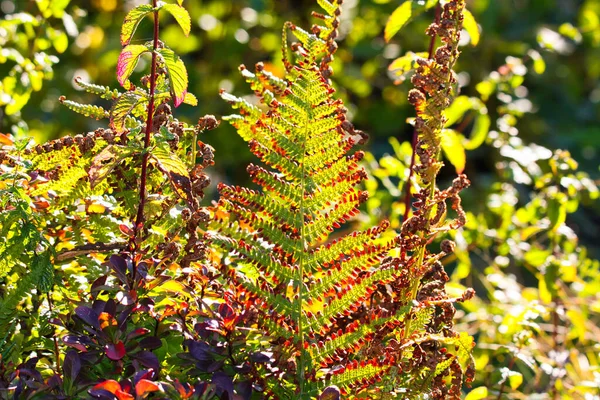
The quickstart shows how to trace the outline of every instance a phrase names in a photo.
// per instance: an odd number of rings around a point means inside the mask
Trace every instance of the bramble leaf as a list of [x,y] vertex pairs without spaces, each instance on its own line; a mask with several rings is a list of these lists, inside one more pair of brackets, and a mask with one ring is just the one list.
[[194,94],[188,92],[186,94],[183,102],[186,104],[193,106],[197,106],[198,104],[198,100]]
[[480,113],[475,119],[474,125],[471,132],[470,139],[465,141],[464,146],[466,150],[473,150],[481,146],[484,142],[488,135],[490,126],[491,126],[491,121],[486,108],[485,113]]
[[170,81],[171,91],[175,107],[177,107],[183,102],[187,94],[188,80],[187,71],[183,60],[179,57],[171,50],[167,48],[163,48],[157,51],[162,57],[166,65]]
[[465,398],[465,400],[479,400],[484,399],[488,397],[488,388],[484,386],[473,389],[471,392],[469,392]]
[[191,30],[191,19],[189,14],[187,10],[180,5],[176,4],[163,4],[161,8],[165,10],[170,13],[181,27],[185,35],[188,36]]
[[426,2],[420,1],[419,2],[407,0],[396,9],[391,15],[385,27],[384,36],[386,41],[389,42],[393,36],[409,22],[411,18],[415,17],[437,4],[439,0],[427,0]]
[[457,131],[450,129],[444,129],[443,131],[441,145],[446,157],[455,168],[457,173],[459,174],[463,172],[466,165],[466,157],[465,148],[462,142],[462,135]]
[[153,11],[153,7],[148,4],[142,4],[132,9],[126,16],[122,26],[121,33],[120,37],[122,46],[128,46],[139,24],[145,16]]
[[159,169],[166,173],[175,173],[185,177],[189,177],[189,173],[185,164],[177,155],[169,151],[165,147],[161,147],[157,146],[151,153],[151,158],[156,161]]
[[471,44],[476,47],[479,42],[480,36],[479,29],[476,20],[472,14],[469,10],[465,8],[463,13],[464,17],[463,23],[463,27],[469,35],[471,39]]
[[122,95],[118,99],[113,106],[110,112],[110,125],[117,133],[121,133],[125,126],[125,122],[126,118],[129,114],[142,99],[140,95],[132,92],[127,92]]
[[145,45],[127,45],[121,52],[118,59],[117,68],[117,78],[120,84],[124,87],[129,77],[135,68],[141,54],[152,51],[149,47]]
[[388,70],[392,72],[395,76],[395,83],[398,84],[402,83],[407,77],[408,74],[416,68],[416,62],[418,58],[427,58],[427,52],[420,52],[416,53],[409,51],[404,55],[396,59],[389,65]]
[[94,159],[90,167],[88,174],[91,188],[93,188],[111,172],[120,162],[131,154],[133,150],[123,146],[113,145],[107,145]]

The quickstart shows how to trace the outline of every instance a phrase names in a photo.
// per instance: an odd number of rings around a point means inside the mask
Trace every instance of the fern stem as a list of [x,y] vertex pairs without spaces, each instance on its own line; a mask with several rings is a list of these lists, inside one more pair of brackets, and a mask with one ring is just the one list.
[[306,184],[305,180],[306,176],[306,163],[304,158],[306,157],[306,142],[308,139],[308,128],[310,125],[310,117],[304,121],[304,132],[302,144],[302,153],[305,157],[302,159],[301,178],[301,187],[303,191],[300,201],[300,213],[298,214],[301,221],[300,230],[301,228],[299,244],[301,248],[299,253],[300,255],[298,262],[298,316],[298,328],[300,352],[300,358],[298,368],[298,377],[300,389],[300,399],[303,399],[305,383],[306,352],[304,348],[304,339],[303,312],[303,305],[304,297],[303,288],[304,274],[303,267],[306,248],[305,243],[305,223],[304,218],[305,208]]
[[[416,153],[418,141],[418,132],[416,128],[413,131],[412,145],[412,149],[411,162],[409,170],[409,176],[406,185],[405,200],[404,198],[405,207],[402,223],[408,219],[412,205],[412,194],[411,196],[412,179],[414,175],[414,171],[416,159]],[[428,52],[428,59],[432,59],[434,54],[437,35],[433,34],[430,41]],[[440,22],[441,12],[441,5],[439,2],[436,8],[435,21],[436,25]]]
[[[144,221],[144,209],[147,192],[146,183],[147,185],[147,174],[149,155],[148,149],[150,145],[152,131],[154,108],[154,94],[156,86],[157,64],[157,52],[159,40],[159,19],[157,7],[157,0],[152,0],[152,4],[155,9],[153,13],[154,20],[153,45],[150,80],[149,96],[144,143],[144,150],[142,158],[138,209],[134,228],[133,245],[133,249],[137,248],[136,240],[140,229],[143,225]],[[133,273],[133,279],[135,283],[136,270],[134,266]]]

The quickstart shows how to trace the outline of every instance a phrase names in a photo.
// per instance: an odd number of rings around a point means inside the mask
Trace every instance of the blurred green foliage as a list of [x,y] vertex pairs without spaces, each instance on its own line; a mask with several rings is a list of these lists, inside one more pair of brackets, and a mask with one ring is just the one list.
[[[537,51],[546,62],[545,71],[540,75],[530,74],[523,81],[531,106],[536,112],[526,114],[520,122],[521,134],[524,140],[570,150],[585,169],[597,171],[596,156],[600,138],[600,48],[599,1],[478,0],[470,2],[470,7],[481,29],[481,39],[476,47],[465,43],[459,63],[461,93],[468,96],[477,95],[476,85],[505,62],[507,56],[522,57]],[[271,60],[270,68],[277,72],[281,65],[277,52],[280,47],[279,28],[285,20],[295,19],[300,25],[307,16],[306,9],[315,9],[314,0],[206,0],[187,3],[192,18],[192,34],[186,38],[180,34],[175,24],[169,24],[161,34],[165,42],[183,57],[190,72],[190,91],[201,99],[198,108],[185,107],[184,116],[192,122],[204,114],[228,114],[227,105],[218,99],[218,90],[239,88],[242,80],[236,70],[240,63],[251,65],[260,60]],[[391,61],[408,51],[422,52],[428,48],[428,37],[421,34],[431,20],[431,15],[421,15],[387,45],[383,38],[383,30],[388,17],[401,2],[395,0],[347,0],[341,28],[342,41],[335,66],[335,82],[345,98],[356,125],[372,136],[371,147],[377,155],[387,150],[387,137],[396,136],[401,141],[409,139],[413,129],[404,121],[414,113],[405,98],[411,81],[396,87],[387,69]],[[58,109],[58,97],[64,94],[76,101],[91,102],[96,100],[83,93],[74,96],[73,79],[78,76],[102,85],[116,86],[115,69],[119,46],[118,31],[126,12],[136,1],[88,0],[71,2],[66,10],[72,21],[66,22],[69,45],[54,68],[55,78],[40,89],[22,112],[22,119],[28,122],[32,134],[40,141],[68,134],[93,130],[97,128],[84,117],[75,117],[65,109]],[[216,146],[220,169],[234,180],[241,168],[240,157],[248,157],[242,143],[227,127],[207,139]],[[34,0],[1,0],[1,10],[7,14],[28,12],[45,25],[61,30],[60,18],[43,18]],[[469,173],[491,170],[494,160],[483,150],[469,156]],[[8,132],[16,121],[3,110],[0,131]],[[151,26],[146,22],[140,28],[141,38],[151,38]],[[0,66],[0,76],[5,76],[13,65],[8,61]],[[493,97],[487,101],[492,114],[501,100]]]

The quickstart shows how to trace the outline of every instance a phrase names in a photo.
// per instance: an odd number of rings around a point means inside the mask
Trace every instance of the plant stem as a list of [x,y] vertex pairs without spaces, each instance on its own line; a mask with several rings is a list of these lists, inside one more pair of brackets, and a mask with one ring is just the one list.
[[[139,230],[143,227],[144,221],[144,209],[147,193],[146,183],[147,185],[147,175],[149,155],[148,150],[150,143],[153,125],[154,103],[154,94],[156,85],[157,65],[157,52],[159,40],[159,22],[158,9],[153,12],[154,22],[153,47],[151,67],[149,95],[144,144],[144,150],[142,158],[142,162],[139,195],[139,203],[134,228],[133,246],[134,250],[137,248],[137,241]],[[157,0],[152,0],[152,5],[156,10],[157,4]],[[134,282],[136,271],[134,267],[133,272]]]
[[[406,190],[404,202],[405,204],[405,211],[403,217],[403,222],[407,220],[410,213],[412,203],[411,200],[412,199],[411,192],[411,184],[414,173],[414,169],[416,161],[416,149],[418,142],[418,133],[416,129],[413,130],[412,146],[411,165],[410,163],[409,176],[406,185]],[[436,35],[434,34],[431,38],[428,51],[428,58],[431,59],[433,58],[433,54],[435,49]],[[441,14],[441,4],[438,3],[436,9],[435,22],[436,24],[440,22]]]
[[[503,395],[506,384],[509,379],[509,377],[507,376],[502,383],[498,393],[497,400],[501,400]],[[508,367],[509,370],[511,370],[515,364],[516,358],[517,357],[513,356],[510,361]]]
[[[55,355],[56,373],[61,376],[60,355],[59,348],[57,339],[56,335],[57,334],[53,335],[54,349]],[[47,293],[47,297],[49,308],[50,313],[52,316],[53,312],[53,308],[51,295],[52,291],[51,290]],[[56,334],[56,329],[55,332]]]

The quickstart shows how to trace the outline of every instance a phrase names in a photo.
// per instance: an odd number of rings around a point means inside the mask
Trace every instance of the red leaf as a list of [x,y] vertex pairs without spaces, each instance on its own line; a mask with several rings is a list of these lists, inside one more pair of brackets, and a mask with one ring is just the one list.
[[0,143],[1,145],[12,146],[14,143],[12,139],[9,135],[1,133],[0,134]]
[[126,352],[124,344],[122,341],[117,342],[119,343],[113,344],[107,344],[105,347],[105,352],[108,358],[115,361],[122,359],[125,356]]
[[120,385],[117,381],[111,380],[107,380],[98,384],[93,387],[94,390],[101,389],[108,391],[111,393],[116,394],[116,392],[121,390],[121,386]]
[[136,385],[135,387],[136,393],[137,396],[143,398],[148,394],[152,392],[159,391],[163,390],[162,389],[160,385],[151,381],[145,379],[141,379]]
[[36,201],[32,202],[34,208],[38,210],[46,209],[50,206],[49,202],[48,202],[44,200],[39,200],[41,201]]
[[135,399],[134,396],[121,390],[119,390],[114,394],[116,395],[118,400],[131,400]]
[[148,329],[144,328],[138,328],[128,334],[127,336],[127,340],[131,340],[132,339],[146,334],[150,332]]
[[133,231],[129,226],[124,224],[120,224],[119,227],[120,231],[124,234],[129,237],[132,237],[134,232]]

